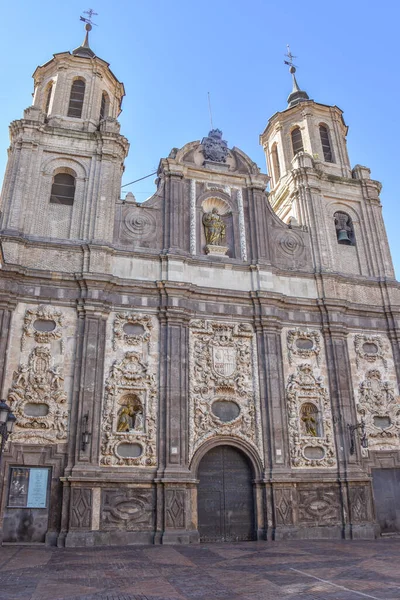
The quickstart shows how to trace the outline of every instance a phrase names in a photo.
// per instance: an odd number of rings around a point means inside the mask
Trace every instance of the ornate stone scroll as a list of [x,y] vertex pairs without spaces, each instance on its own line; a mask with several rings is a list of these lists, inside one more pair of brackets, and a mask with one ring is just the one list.
[[141,346],[143,342],[149,342],[151,335],[151,331],[153,326],[152,321],[150,316],[131,312],[126,312],[122,313],[117,313],[115,317],[113,331],[113,349],[116,350],[119,341],[120,341],[129,346]]
[[9,404],[17,419],[12,437],[14,442],[24,442],[38,444],[49,442],[65,441],[67,437],[67,430],[68,412],[66,404],[66,395],[64,391],[64,382],[62,366],[55,366],[49,347],[36,346],[31,352],[27,364],[22,363],[14,373],[11,387],[8,397]]
[[388,381],[384,381],[379,370],[374,369],[367,371],[364,381],[359,384],[357,411],[360,421],[364,420],[368,442],[369,450],[390,450],[400,448],[400,441],[399,437],[400,427],[400,398],[395,396],[394,385]]
[[356,360],[357,368],[360,368],[361,361],[364,360],[370,363],[375,363],[382,361],[383,366],[387,369],[387,361],[385,355],[385,349],[382,337],[378,335],[362,334],[357,334],[354,338],[354,344],[356,355]]
[[287,347],[289,364],[292,365],[294,356],[303,360],[306,359],[315,358],[318,366],[320,365],[321,339],[319,332],[314,330],[312,332],[305,329],[297,328],[288,331],[287,336]]
[[197,448],[207,440],[221,435],[244,440],[250,443],[263,461],[263,447],[261,430],[260,403],[257,380],[258,371],[255,336],[251,325],[200,320],[193,320],[190,324],[190,336],[189,347],[190,351],[189,410],[189,454],[191,459]]
[[36,308],[27,309],[24,316],[23,329],[21,340],[21,350],[24,350],[26,345],[26,338],[30,337],[34,339],[36,343],[49,343],[54,340],[60,340],[61,346],[61,353],[64,353],[64,344],[62,334],[63,320],[63,316],[61,312],[51,307],[41,305]]
[[239,218],[239,232],[240,240],[241,256],[242,260],[247,261],[247,250],[246,241],[245,224],[243,202],[243,193],[240,187],[237,191],[237,199]]
[[327,390],[324,385],[321,377],[316,377],[310,364],[304,363],[297,366],[296,373],[289,375],[286,391],[291,462],[293,467],[335,467],[336,463],[330,402]]
[[156,416],[157,388],[155,376],[148,363],[139,352],[130,351],[125,353],[123,359],[115,361],[111,369],[110,375],[106,382],[106,389],[102,415],[102,435],[100,464],[107,466],[156,466]]

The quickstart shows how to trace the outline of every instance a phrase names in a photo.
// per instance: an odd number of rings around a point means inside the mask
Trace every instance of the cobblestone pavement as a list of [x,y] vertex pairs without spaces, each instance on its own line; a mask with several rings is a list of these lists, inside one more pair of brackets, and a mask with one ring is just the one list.
[[400,599],[400,538],[371,541],[304,541],[282,542],[246,542],[234,544],[206,544],[187,546],[138,546],[67,549],[46,548],[39,546],[5,546],[0,548],[0,600],[238,600],[333,600]]

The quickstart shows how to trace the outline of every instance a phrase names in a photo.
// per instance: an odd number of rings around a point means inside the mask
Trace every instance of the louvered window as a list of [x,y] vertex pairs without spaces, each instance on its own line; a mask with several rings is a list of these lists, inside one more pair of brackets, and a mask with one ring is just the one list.
[[333,157],[333,153],[332,153],[330,141],[328,129],[324,125],[320,125],[319,129],[324,158],[325,163],[326,162],[334,162]]
[[73,83],[71,89],[68,112],[69,117],[81,118],[84,98],[85,90],[85,81],[77,79]]
[[100,116],[100,120],[104,119],[108,116],[109,106],[109,98],[106,92],[103,92],[101,100]]
[[75,192],[75,179],[72,175],[65,173],[59,173],[54,176],[53,183],[51,191],[50,203],[65,205],[73,205]]
[[304,150],[301,132],[299,127],[296,127],[292,132],[291,134],[293,151],[294,155]]
[[53,86],[54,85],[50,84],[47,91],[46,102],[45,106],[45,110],[46,116],[49,112],[50,104],[52,95],[53,87]]

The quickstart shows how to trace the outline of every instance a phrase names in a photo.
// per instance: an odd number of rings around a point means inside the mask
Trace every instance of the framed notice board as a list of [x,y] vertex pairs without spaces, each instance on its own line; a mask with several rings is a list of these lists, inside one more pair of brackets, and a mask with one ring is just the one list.
[[10,471],[8,503],[8,508],[47,508],[48,504],[48,499],[49,479],[50,468],[32,467],[11,467]]

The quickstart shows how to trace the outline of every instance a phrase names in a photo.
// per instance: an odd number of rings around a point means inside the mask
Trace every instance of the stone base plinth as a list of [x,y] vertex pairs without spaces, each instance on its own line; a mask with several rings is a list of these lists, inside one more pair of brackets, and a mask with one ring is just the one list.
[[206,245],[205,250],[207,255],[217,256],[221,256],[226,255],[229,249],[228,247],[222,246],[213,245],[209,244],[210,245]]

